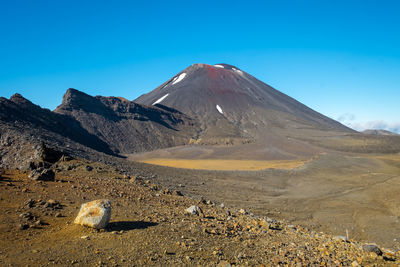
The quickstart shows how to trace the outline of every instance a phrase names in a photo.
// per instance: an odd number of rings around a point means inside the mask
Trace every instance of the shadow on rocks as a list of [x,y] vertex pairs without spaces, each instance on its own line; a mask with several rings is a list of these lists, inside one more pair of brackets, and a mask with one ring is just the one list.
[[4,177],[0,176],[0,182],[11,182],[13,181],[9,178]]
[[110,231],[122,231],[120,230],[126,231],[138,229],[146,229],[146,228],[158,225],[159,224],[154,222],[136,221],[119,221],[117,222],[110,222],[107,227],[107,230]]
[[4,170],[0,168],[0,182],[11,182],[11,179],[9,178],[7,178],[3,176],[5,173],[5,171]]

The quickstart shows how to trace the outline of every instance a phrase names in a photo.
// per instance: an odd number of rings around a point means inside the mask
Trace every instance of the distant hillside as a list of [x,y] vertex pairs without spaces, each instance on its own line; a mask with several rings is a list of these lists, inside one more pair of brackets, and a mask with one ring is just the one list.
[[399,134],[389,131],[385,130],[373,129],[367,129],[369,130],[365,130],[361,133],[372,135],[388,135],[395,136]]

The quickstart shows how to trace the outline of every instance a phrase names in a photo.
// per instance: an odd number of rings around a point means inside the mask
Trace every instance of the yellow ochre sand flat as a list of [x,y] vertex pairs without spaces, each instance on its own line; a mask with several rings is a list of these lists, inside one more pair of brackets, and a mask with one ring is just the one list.
[[140,162],[152,164],[177,168],[197,169],[202,170],[253,170],[253,171],[273,168],[278,169],[291,169],[299,167],[305,164],[307,161],[297,160],[273,160],[269,161],[253,160],[233,160],[211,159],[180,159],[158,158],[139,160]]

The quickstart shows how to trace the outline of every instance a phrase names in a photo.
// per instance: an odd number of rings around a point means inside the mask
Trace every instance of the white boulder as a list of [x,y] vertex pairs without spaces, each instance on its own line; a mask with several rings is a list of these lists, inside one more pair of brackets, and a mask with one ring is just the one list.
[[190,207],[186,209],[186,212],[191,214],[194,215],[200,215],[198,214],[202,213],[202,211],[200,207],[193,205],[191,206]]
[[105,228],[108,224],[110,220],[111,216],[111,202],[106,199],[99,199],[101,200],[96,200],[82,204],[79,212],[74,222],[74,223],[94,228],[100,229]]

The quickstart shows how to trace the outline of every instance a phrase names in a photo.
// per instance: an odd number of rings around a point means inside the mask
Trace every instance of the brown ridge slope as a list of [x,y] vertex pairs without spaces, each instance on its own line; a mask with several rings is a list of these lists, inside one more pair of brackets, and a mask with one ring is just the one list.
[[[102,164],[76,160],[59,162],[52,167],[56,172],[56,182],[35,182],[28,179],[26,173],[6,170],[0,178],[0,212],[4,215],[0,217],[0,265],[38,265],[115,266],[150,265],[154,266],[177,265],[223,266],[238,265],[279,265],[378,266],[391,266],[399,264],[399,253],[385,250],[373,252],[365,252],[362,244],[353,240],[347,242],[323,233],[317,233],[301,227],[288,225],[283,221],[260,218],[244,212],[220,207],[209,201],[198,201],[180,196],[132,173],[128,175]],[[105,231],[99,231],[72,224],[82,202],[102,198],[109,198],[113,204],[111,223]],[[203,212],[200,216],[187,214],[184,209],[194,204],[200,206]],[[93,166],[93,171],[86,171],[87,165]]]
[[33,129],[40,130],[57,134],[88,147],[105,153],[112,154],[112,152],[106,143],[102,141],[97,137],[89,133],[84,129],[83,129],[79,123],[72,118],[68,116],[54,113],[47,109],[44,109],[39,106],[34,104],[19,94],[14,94],[9,100],[5,98],[0,98],[0,122],[3,124],[7,124],[11,126],[27,128],[25,130]]
[[64,115],[54,113],[47,109],[44,109],[32,103],[18,94],[14,94],[10,99],[0,97],[0,167],[6,168],[23,169],[27,169],[31,163],[39,159],[39,153],[41,141],[63,153],[79,157],[88,158],[95,160],[110,161],[105,159],[115,156],[107,144],[81,127],[79,123],[71,117]]
[[187,144],[191,138],[197,134],[198,126],[194,120],[179,111],[159,105],[155,106],[146,106],[134,103],[125,99],[114,97],[103,97],[99,96],[93,97],[74,89],[69,89],[64,95],[62,104],[55,109],[55,113],[67,115],[74,118],[87,131],[109,145],[115,153],[130,153],[180,145]]
[[69,89],[64,96],[63,103],[53,112],[34,104],[17,93],[9,99],[0,96],[0,166],[10,168],[26,169],[29,164],[37,158],[37,151],[41,141],[58,150],[77,157],[106,161],[107,157],[117,156],[117,153],[129,153],[186,144],[192,137],[196,135],[199,128],[192,119],[178,111],[161,105],[150,107],[134,103],[122,98],[112,97],[93,97],[73,89]]

